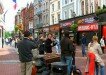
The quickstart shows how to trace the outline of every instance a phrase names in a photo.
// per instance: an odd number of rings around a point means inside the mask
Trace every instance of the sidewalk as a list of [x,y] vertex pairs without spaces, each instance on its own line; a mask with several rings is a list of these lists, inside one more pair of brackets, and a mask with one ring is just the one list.
[[0,48],[0,75],[20,75],[20,66],[18,56],[15,50],[16,49],[8,46],[4,46],[4,48]]

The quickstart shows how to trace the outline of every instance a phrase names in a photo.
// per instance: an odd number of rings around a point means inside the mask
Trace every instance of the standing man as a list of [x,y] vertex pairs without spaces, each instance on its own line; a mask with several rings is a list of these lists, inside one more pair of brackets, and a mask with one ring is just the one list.
[[86,37],[84,33],[83,32],[81,40],[82,46],[82,55],[83,57],[86,56],[86,50],[85,52],[86,48],[85,50],[86,44]]
[[67,64],[67,75],[71,75],[72,63],[73,59],[72,56],[73,52],[75,49],[73,45],[73,43],[70,39],[69,35],[69,31],[65,31],[64,33],[64,37],[62,39],[60,44],[61,50],[61,61]]
[[25,31],[24,34],[24,39],[18,43],[17,47],[18,49],[19,54],[19,58],[21,62],[21,75],[31,75],[32,69],[32,58],[33,56],[31,50],[36,48],[35,44],[33,44],[35,43],[29,40],[32,39],[31,33],[29,31]]
[[45,41],[45,50],[46,48],[45,52],[48,53],[52,53],[52,47],[54,46],[53,42],[53,38],[52,34],[49,33],[46,40]]

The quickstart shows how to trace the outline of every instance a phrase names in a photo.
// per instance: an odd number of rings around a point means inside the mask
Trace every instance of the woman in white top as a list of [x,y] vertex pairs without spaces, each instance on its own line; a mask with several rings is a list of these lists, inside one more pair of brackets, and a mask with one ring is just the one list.
[[102,50],[103,54],[104,52],[105,44],[104,37],[103,35],[100,41],[100,43]]

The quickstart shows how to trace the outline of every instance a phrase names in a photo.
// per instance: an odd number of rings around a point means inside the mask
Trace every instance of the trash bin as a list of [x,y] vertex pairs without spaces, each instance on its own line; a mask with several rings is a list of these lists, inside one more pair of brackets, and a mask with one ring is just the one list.
[[62,62],[54,62],[52,63],[51,64],[51,75],[67,75],[67,64],[66,64]]

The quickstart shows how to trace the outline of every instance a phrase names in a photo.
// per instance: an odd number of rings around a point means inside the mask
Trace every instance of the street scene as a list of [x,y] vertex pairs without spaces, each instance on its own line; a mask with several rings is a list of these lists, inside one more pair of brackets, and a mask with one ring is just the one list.
[[0,75],[106,75],[106,1],[104,0],[7,0],[7,2],[4,0],[0,0]]

